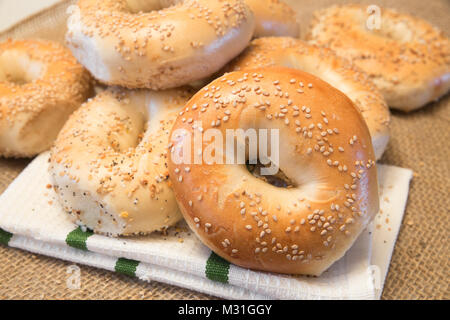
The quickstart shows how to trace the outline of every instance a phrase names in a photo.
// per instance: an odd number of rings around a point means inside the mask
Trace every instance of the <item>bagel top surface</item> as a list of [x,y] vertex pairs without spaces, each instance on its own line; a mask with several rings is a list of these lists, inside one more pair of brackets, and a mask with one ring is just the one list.
[[8,40],[0,44],[0,155],[15,157],[27,157],[32,156],[48,148],[53,141],[69,114],[89,97],[92,92],[91,78],[88,72],[76,60],[69,50],[56,42],[41,40]]
[[226,67],[225,71],[233,71],[265,67],[274,67],[278,66],[294,68],[307,72],[327,82],[348,96],[355,104],[363,116],[368,126],[377,160],[381,157],[389,141],[390,112],[382,95],[365,73],[348,60],[336,55],[332,50],[309,44],[301,40],[288,37],[263,37],[252,41],[249,47]]
[[[217,79],[198,92],[187,104],[175,122],[171,136],[171,156],[169,160],[169,172],[176,198],[186,221],[203,242],[219,255],[237,265],[249,268],[282,273],[319,275],[347,251],[378,210],[378,190],[374,151],[366,124],[352,102],[344,94],[318,78],[298,70],[282,68],[267,68],[229,73]],[[269,184],[250,173],[244,164],[223,164],[219,162],[195,164],[194,157],[201,153],[219,155],[219,159],[226,154],[217,149],[211,150],[206,137],[199,145],[189,139],[198,132],[212,134],[219,132],[225,137],[227,129],[279,129],[279,168],[292,183],[292,187],[282,188]],[[183,158],[186,153],[192,164],[175,160],[177,155]]]
[[252,37],[254,29],[254,18],[252,12],[243,0],[171,0],[163,1],[91,0],[79,0],[76,6],[71,6],[68,24],[67,42],[74,54],[91,72],[99,80],[105,83],[131,88],[167,89],[181,86],[206,77],[214,73],[243,50]]
[[307,39],[316,44],[329,47],[342,56],[350,59],[363,70],[368,73],[374,82],[382,91],[391,107],[407,111],[415,109],[445,94],[450,88],[450,42],[448,38],[442,31],[423,20],[407,14],[403,14],[391,9],[381,8],[378,26],[375,15],[370,17],[366,7],[358,5],[345,5],[332,7],[316,12],[307,35]]

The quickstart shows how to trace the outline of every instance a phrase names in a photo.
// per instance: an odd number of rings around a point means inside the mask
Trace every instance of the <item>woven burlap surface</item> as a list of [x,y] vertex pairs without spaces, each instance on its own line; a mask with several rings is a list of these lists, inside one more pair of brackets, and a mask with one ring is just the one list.
[[[393,112],[391,142],[381,162],[413,169],[414,174],[403,224],[399,234],[382,297],[384,299],[450,299],[449,237],[450,179],[449,161],[450,119],[450,96],[448,95],[437,103],[430,104],[422,110],[409,114]],[[116,273],[80,265],[81,273],[81,287],[78,291],[68,289],[66,283],[68,276],[67,269],[72,263],[33,254],[0,245],[0,299],[41,299],[207,299],[212,297],[188,290],[155,282],[148,283]],[[446,0],[419,0],[373,1],[352,1],[396,8],[402,11],[412,13],[429,21],[449,33],[450,29],[450,2]],[[64,7],[68,4],[63,4],[28,19],[6,33],[0,35],[0,39],[7,37],[29,37],[36,33],[39,28],[41,37],[61,40],[65,30],[56,27],[64,16]],[[328,0],[303,1],[295,0],[284,0],[294,7],[298,14],[304,35],[313,10],[346,1]],[[27,164],[28,160],[8,160],[0,159],[0,194]]]

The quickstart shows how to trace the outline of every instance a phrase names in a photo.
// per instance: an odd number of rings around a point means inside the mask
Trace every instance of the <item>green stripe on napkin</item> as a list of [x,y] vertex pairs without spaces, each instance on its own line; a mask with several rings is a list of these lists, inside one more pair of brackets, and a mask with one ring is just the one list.
[[206,266],[205,273],[207,277],[211,280],[226,283],[228,283],[228,276],[230,265],[230,263],[213,252],[211,254],[207,261]]
[[93,235],[93,231],[89,231],[83,232],[79,226],[78,228],[69,233],[66,238],[66,243],[70,246],[79,249],[83,250],[87,250],[87,247],[86,242],[89,237]]
[[140,262],[139,261],[123,258],[119,258],[116,263],[115,267],[115,271],[119,273],[134,277],[136,276],[135,274],[137,267],[138,266]]
[[4,229],[0,229],[0,244],[7,245],[9,245],[8,244],[10,240],[13,235],[13,234],[3,230]]

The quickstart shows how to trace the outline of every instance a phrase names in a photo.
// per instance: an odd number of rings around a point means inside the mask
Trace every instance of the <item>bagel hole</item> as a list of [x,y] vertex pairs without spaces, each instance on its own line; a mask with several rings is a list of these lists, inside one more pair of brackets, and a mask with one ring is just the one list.
[[154,11],[157,11],[168,8],[174,5],[180,1],[172,0],[161,0],[157,1],[141,0],[127,0],[127,4],[129,12],[134,14],[138,14],[147,13]]
[[21,52],[9,51],[4,51],[0,56],[0,81],[12,83],[18,85],[24,85],[32,82],[40,77],[43,71],[43,67],[41,63],[32,60],[25,54]]
[[278,170],[277,174],[273,175],[261,175],[261,169],[270,167],[271,165],[270,163],[265,165],[258,160],[256,164],[250,164],[248,160],[246,163],[246,167],[249,172],[255,177],[269,184],[279,188],[295,188],[296,186],[294,182],[280,169]]
[[403,21],[393,21],[390,19],[383,16],[380,18],[380,22],[379,26],[374,28],[370,30],[367,28],[366,21],[366,16],[361,14],[360,19],[362,27],[367,31],[380,37],[400,42],[406,42],[410,41],[413,37],[413,33],[408,23]]
[[381,37],[401,42],[406,42],[411,41],[412,37],[412,33],[408,26],[404,23],[398,22],[400,23],[396,23],[385,21],[381,24],[381,28],[372,30],[373,33]]
[[0,80],[18,85],[23,85],[28,83],[29,82],[25,77],[19,76],[16,74],[12,74],[5,72],[0,78]]
[[[245,169],[256,178],[278,188],[296,188],[297,184],[294,179],[289,178],[278,165],[279,157],[278,152],[271,153],[281,146],[279,146],[279,137],[276,133],[274,136],[269,125],[254,125],[249,128],[235,133],[233,146],[233,150],[228,150],[227,152],[232,151],[233,158],[233,163],[238,163],[245,164]],[[261,130],[268,130],[259,132],[250,130],[257,127]],[[244,160],[237,155],[245,152]],[[268,144],[261,151],[262,143]],[[260,141],[262,137],[266,142]],[[246,162],[241,162],[243,160]]]

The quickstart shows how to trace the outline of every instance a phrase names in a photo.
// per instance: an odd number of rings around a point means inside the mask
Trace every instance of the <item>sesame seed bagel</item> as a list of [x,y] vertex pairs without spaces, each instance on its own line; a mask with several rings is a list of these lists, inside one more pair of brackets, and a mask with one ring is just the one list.
[[[279,273],[319,275],[344,254],[378,211],[379,204],[375,158],[368,129],[361,115],[348,97],[327,83],[305,72],[286,68],[260,68],[249,72],[239,71],[226,74],[206,86],[189,101],[175,122],[171,136],[171,154],[169,162],[169,172],[178,204],[185,219],[203,243],[225,259],[242,267]],[[217,161],[186,165],[178,159],[185,156],[185,146],[192,147],[188,137],[200,132],[226,135],[227,130],[235,129],[279,129],[279,168],[291,185],[279,187],[251,173],[245,165],[223,159],[229,150],[222,151],[220,147],[212,149],[206,137],[201,144],[194,142],[194,151],[186,149],[192,155],[203,153],[217,156]],[[250,142],[235,138],[240,147],[247,145],[251,149]],[[275,145],[271,138],[268,149]],[[264,146],[259,139],[260,152]],[[275,149],[271,149],[271,158]]]
[[167,150],[170,130],[178,112],[191,95],[182,89],[155,92],[147,91],[129,91],[117,89],[109,89],[101,93],[78,109],[70,118],[59,135],[51,152],[50,172],[55,190],[63,207],[77,224],[87,227],[97,233],[111,236],[145,234],[171,226],[181,218],[168,178],[167,159]]
[[76,57],[93,75],[98,80],[106,84],[135,88],[165,89],[178,87],[202,79],[216,72],[245,48],[251,39],[254,29],[254,15],[243,0],[152,0],[148,1],[128,0],[79,0],[77,4],[69,8],[68,32],[66,38],[69,46]]
[[351,60],[369,75],[375,84],[381,91],[390,107],[406,111],[413,111],[446,94],[450,88],[450,42],[443,32],[421,19],[389,9],[381,9],[380,25],[366,26],[367,21],[371,21],[365,7],[356,5],[333,6],[315,13],[307,39],[316,44],[329,47],[334,50],[340,55]]
[[279,0],[244,0],[253,12],[255,16],[255,30],[254,37],[279,36],[299,37],[300,27],[297,21],[295,11],[290,6]]
[[54,42],[38,40],[20,40],[14,41],[10,39],[0,44],[0,156],[7,157],[31,157],[49,148],[68,117],[77,108],[89,97],[92,92],[89,73],[77,62],[68,49]]
[[251,44],[240,56],[227,66],[227,71],[233,71],[260,67],[281,66],[293,68],[308,72],[324,80],[347,95],[355,104],[360,111],[368,126],[372,139],[372,144],[374,148],[376,159],[381,157],[389,141],[390,112],[383,97],[364,72],[345,59],[339,57],[331,50],[308,44],[301,40],[285,37],[256,39]]

